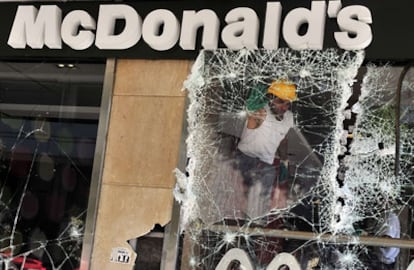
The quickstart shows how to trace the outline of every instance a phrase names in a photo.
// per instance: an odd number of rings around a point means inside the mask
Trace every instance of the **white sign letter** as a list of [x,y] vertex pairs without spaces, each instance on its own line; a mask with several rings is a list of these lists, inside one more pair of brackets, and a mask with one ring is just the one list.
[[231,262],[236,260],[240,262],[241,266],[242,269],[247,270],[254,270],[253,264],[252,264],[250,259],[246,252],[244,250],[237,248],[233,248],[226,252],[226,253],[220,261],[218,265],[216,266],[215,270],[227,270]]
[[[283,35],[286,42],[291,48],[296,50],[309,49],[314,49],[318,50],[323,48],[323,44],[326,12],[326,5],[325,1],[313,1],[312,3],[311,10],[304,8],[297,8],[289,12],[286,16],[283,27]],[[306,34],[302,35],[298,33],[301,26],[307,23],[308,27]]]
[[62,18],[61,11],[57,5],[47,5],[45,6],[41,6],[39,11],[33,6],[19,6],[17,10],[11,31],[7,44],[16,49],[24,49],[27,45],[34,49],[41,49],[45,45],[51,49],[61,49],[62,43],[60,36],[61,20]]
[[[65,43],[72,48],[76,50],[83,50],[89,48],[93,44],[95,36],[91,31],[84,31],[87,30],[96,30],[96,23],[94,19],[85,11],[77,10],[78,11],[73,11],[66,15],[62,23],[61,32],[62,38]],[[80,25],[84,30],[78,30]]]
[[[95,45],[100,49],[127,49],[135,45],[139,41],[141,34],[142,20],[135,10],[130,6],[122,4],[111,4],[107,5],[100,5]],[[115,28],[115,24],[117,19],[125,20],[125,26],[122,32],[118,34],[114,34]]]
[[408,267],[407,270],[414,270],[414,260],[412,261],[411,262]]
[[267,267],[266,270],[276,270],[280,269],[280,267],[284,265],[288,266],[288,269],[291,270],[301,270],[300,264],[299,264],[294,256],[288,253],[279,253],[271,262]]
[[264,30],[263,43],[263,47],[266,49],[277,49],[279,45],[279,37],[281,21],[282,7],[280,2],[268,2],[267,4]]
[[184,11],[183,14],[180,42],[180,47],[185,50],[194,50],[196,41],[197,31],[199,27],[203,26],[203,32],[202,45],[204,49],[217,49],[218,45],[219,29],[220,24],[219,19],[214,11],[208,9],[204,9],[197,12],[193,11]]
[[[368,25],[372,23],[372,18],[370,10],[363,6],[356,5],[352,6],[346,7],[339,12],[337,20],[339,27],[343,32],[335,32],[334,35],[336,41],[339,47],[346,50],[351,50],[364,49],[371,43],[372,39],[372,34],[370,26]],[[355,35],[353,37],[349,36],[349,34]]]
[[221,37],[226,46],[230,49],[236,50],[244,48],[251,49],[257,49],[259,30],[259,20],[257,15],[253,9],[247,8],[235,8],[228,12],[225,18],[225,22],[229,24],[224,27],[221,34]]
[[148,45],[155,50],[162,51],[170,49],[177,43],[179,36],[179,31],[180,25],[177,19],[174,14],[170,11],[165,9],[159,9],[153,11],[147,15],[144,21],[143,26],[143,38]]

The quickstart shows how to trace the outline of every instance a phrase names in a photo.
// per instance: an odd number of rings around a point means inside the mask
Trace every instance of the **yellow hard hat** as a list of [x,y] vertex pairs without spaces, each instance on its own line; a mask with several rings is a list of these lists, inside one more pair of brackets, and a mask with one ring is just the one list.
[[297,99],[296,90],[296,85],[286,80],[277,80],[272,82],[268,89],[268,93],[269,93],[283,100],[293,101]]

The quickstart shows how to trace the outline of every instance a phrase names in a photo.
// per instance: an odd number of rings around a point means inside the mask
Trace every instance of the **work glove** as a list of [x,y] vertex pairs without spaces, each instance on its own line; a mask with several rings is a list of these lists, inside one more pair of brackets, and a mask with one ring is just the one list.
[[282,183],[287,180],[288,176],[288,161],[286,160],[282,161],[280,161],[279,172],[279,183]]
[[246,106],[248,111],[256,111],[263,108],[268,102],[269,101],[266,95],[268,87],[268,86],[263,84],[259,84],[251,89],[249,96],[246,102]]

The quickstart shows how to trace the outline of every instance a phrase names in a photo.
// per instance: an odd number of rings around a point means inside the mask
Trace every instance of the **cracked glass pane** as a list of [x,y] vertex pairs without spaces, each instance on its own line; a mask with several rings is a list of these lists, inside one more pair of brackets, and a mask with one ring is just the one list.
[[95,146],[104,71],[104,64],[95,64],[35,62],[31,63],[15,62],[0,62],[0,218],[1,225],[0,234],[0,251],[1,269],[79,269],[83,239]]
[[[188,161],[186,173],[177,171],[176,199],[182,204],[182,226],[184,233],[182,264],[191,269],[277,269],[283,265],[292,269],[394,269],[406,269],[410,261],[411,231],[412,165],[412,136],[413,70],[403,74],[403,68],[371,64],[363,66],[364,52],[329,49],[321,51],[293,51],[286,48],[274,51],[258,50],[231,51],[227,50],[205,51],[199,56],[185,85],[189,92],[187,153]],[[399,82],[403,82],[399,95]]]

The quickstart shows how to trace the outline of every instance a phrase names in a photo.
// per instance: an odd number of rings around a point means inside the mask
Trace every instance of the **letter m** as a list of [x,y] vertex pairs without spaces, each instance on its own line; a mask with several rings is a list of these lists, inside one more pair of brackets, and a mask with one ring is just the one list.
[[60,33],[62,17],[60,8],[55,5],[44,5],[38,10],[33,6],[19,6],[17,10],[7,44],[16,49],[24,49],[27,45],[34,49],[41,49],[45,45],[51,49],[61,49],[62,45],[62,42]]

